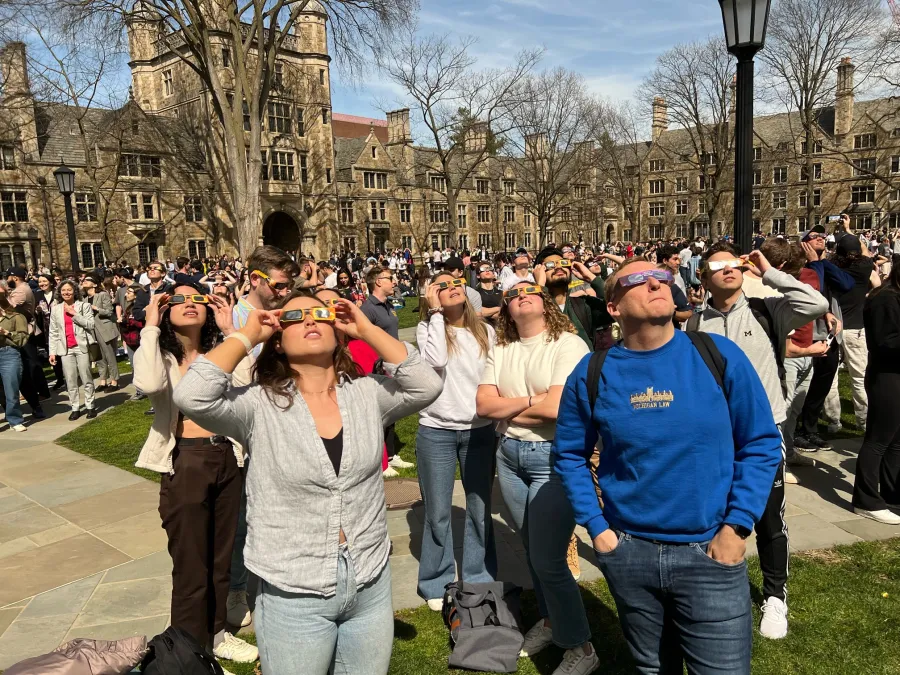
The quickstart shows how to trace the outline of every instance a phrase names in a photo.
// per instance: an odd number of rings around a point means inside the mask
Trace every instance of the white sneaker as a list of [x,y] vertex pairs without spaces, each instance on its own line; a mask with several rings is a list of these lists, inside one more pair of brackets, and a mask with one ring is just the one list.
[[855,507],[853,508],[855,514],[889,525],[900,525],[900,516],[887,509],[875,511],[870,511]]
[[243,627],[250,625],[252,618],[248,604],[246,591],[229,591],[226,604],[227,612],[227,623],[232,626]]
[[775,640],[784,638],[787,634],[788,628],[787,614],[788,610],[786,604],[778,598],[773,596],[766,599],[762,607],[762,612],[763,616],[759,627],[760,633],[763,637]]
[[416,465],[414,463],[403,460],[399,455],[396,455],[390,459],[388,463],[390,467],[397,469],[405,469],[412,468]]
[[844,428],[840,422],[830,423],[827,426],[827,430],[829,434],[834,434],[842,430]]
[[787,457],[786,462],[787,466],[815,466],[815,460],[796,451],[792,456]]
[[383,477],[387,478],[391,478],[399,476],[399,473],[395,469],[388,465],[388,468],[383,471]]
[[435,598],[427,600],[427,605],[430,610],[436,612],[442,611],[444,602],[442,598]]
[[581,646],[566,651],[560,665],[553,673],[553,675],[587,675],[595,671],[600,665],[599,658],[592,646],[590,654],[585,655]]
[[786,467],[784,470],[784,484],[799,484],[799,481],[795,475],[789,470]]
[[12,426],[10,427],[13,431],[18,432],[23,432],[27,431],[27,427],[23,424],[19,424],[19,425]]
[[545,626],[545,619],[541,619],[525,634],[523,646],[519,654],[520,657],[524,657],[533,656],[552,644],[552,629]]
[[257,647],[246,642],[226,631],[222,642],[212,650],[214,654],[218,659],[224,659],[240,663],[250,663],[256,661],[259,655]]

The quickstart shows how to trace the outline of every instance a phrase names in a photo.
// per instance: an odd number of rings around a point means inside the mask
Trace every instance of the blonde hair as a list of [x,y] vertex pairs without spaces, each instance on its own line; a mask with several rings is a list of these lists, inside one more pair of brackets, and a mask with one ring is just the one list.
[[[544,306],[543,315],[547,337],[547,344],[557,341],[562,333],[578,334],[571,320],[561,311],[556,303],[547,292],[546,288],[542,287],[541,295]],[[498,346],[505,346],[521,340],[516,325],[509,312],[509,303],[503,300],[498,318],[496,332]]]
[[[479,350],[482,357],[486,356],[491,346],[489,333],[483,321],[476,313],[464,291],[465,300],[463,314],[463,324],[462,328],[468,330],[473,336],[479,346]],[[456,354],[458,348],[455,333],[448,324],[445,333],[446,345],[449,354]],[[431,308],[425,294],[420,299],[419,307],[420,321],[429,321],[428,312]],[[430,284],[434,284],[437,278],[444,276],[453,276],[446,272],[438,272],[431,277]]]

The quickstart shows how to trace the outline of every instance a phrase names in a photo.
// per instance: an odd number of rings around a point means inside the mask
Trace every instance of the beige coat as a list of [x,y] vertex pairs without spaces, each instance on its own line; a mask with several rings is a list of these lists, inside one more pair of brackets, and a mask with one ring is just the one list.
[[[88,303],[76,300],[74,304],[76,312],[73,317],[74,331],[78,347],[87,352],[89,344],[95,344],[93,311]],[[63,356],[69,353],[66,343],[64,312],[64,304],[62,303],[53,306],[51,310],[48,346],[50,355]]]
[[[160,328],[155,326],[147,326],[141,330],[140,346],[134,356],[134,386],[149,397],[155,411],[152,424],[135,466],[161,473],[174,474],[172,455],[175,443],[179,412],[173,401],[173,392],[182,377],[178,362],[170,353],[163,354],[159,346]],[[235,447],[234,452],[239,466],[243,467],[243,453],[239,447]]]

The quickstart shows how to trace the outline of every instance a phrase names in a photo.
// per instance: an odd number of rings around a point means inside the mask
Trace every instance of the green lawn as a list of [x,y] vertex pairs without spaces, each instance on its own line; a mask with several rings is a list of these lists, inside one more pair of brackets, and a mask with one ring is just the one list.
[[406,306],[396,312],[399,319],[399,328],[404,328],[415,327],[419,322],[419,318],[418,299],[408,298],[406,300]]
[[[793,555],[791,561],[790,631],[786,639],[779,641],[764,640],[754,631],[752,672],[756,675],[863,675],[900,675],[900,657],[896,648],[900,641],[900,539],[887,542],[865,543]],[[463,675],[462,671],[447,671],[448,646],[447,631],[438,615],[423,607],[417,610],[397,612],[395,616],[395,635],[390,675],[437,675],[448,672]],[[593,643],[603,661],[599,673],[606,675],[623,675],[634,671],[618,621],[615,606],[603,580],[582,586],[582,593],[593,634]],[[522,675],[549,675],[561,660],[561,650],[553,647],[531,659],[520,659],[518,673]],[[750,560],[750,575],[754,600],[759,601],[762,578],[756,558]],[[524,622],[528,628],[537,618],[533,593],[525,593],[523,606]],[[240,664],[225,664],[236,675],[251,675],[254,667]],[[754,626],[758,625],[759,611],[754,606]]]

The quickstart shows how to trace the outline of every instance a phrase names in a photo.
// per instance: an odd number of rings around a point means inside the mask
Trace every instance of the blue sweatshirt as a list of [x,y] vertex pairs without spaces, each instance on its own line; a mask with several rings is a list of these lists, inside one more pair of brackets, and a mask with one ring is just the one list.
[[[610,527],[639,537],[670,542],[697,542],[710,540],[724,523],[752,528],[765,508],[782,455],[781,440],[765,391],[756,372],[740,348],[725,337],[711,335],[726,362],[724,382],[727,399],[689,338],[677,330],[673,339],[659,349],[643,352],[628,350],[618,344],[610,350],[604,364],[595,408],[591,416],[586,386],[589,356],[584,358],[569,377],[561,399],[553,448],[555,469],[565,487],[578,523],[585,526],[592,539]],[[597,474],[605,508],[601,510],[588,465],[599,432],[603,444]]]

